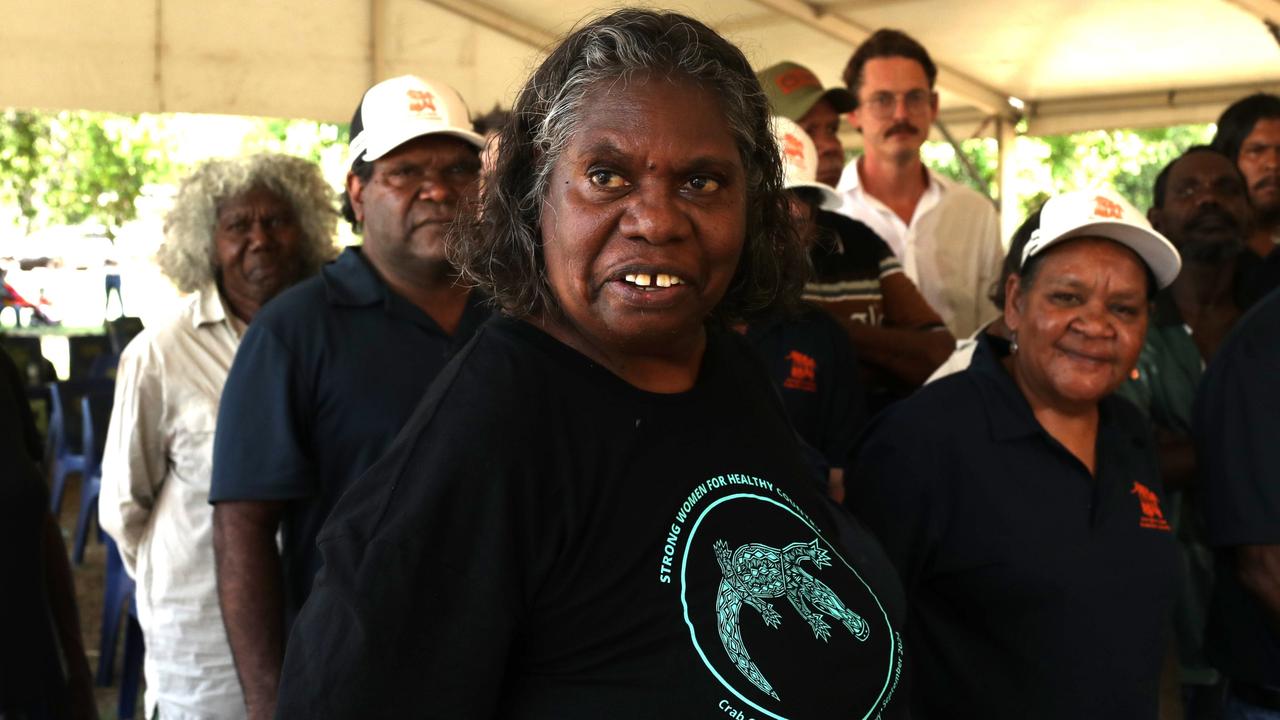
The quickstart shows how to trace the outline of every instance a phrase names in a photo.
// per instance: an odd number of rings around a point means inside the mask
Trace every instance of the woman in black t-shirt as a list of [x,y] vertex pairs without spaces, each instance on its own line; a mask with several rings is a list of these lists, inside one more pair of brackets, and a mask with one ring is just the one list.
[[450,250],[461,269],[504,308],[440,375],[392,448],[342,499],[318,539],[325,564],[290,637],[279,698],[281,717],[384,717],[513,718],[900,717],[903,665],[896,581],[876,543],[812,483],[786,414],[746,343],[723,326],[799,292],[801,263],[788,227],[778,150],[771,138],[766,101],[742,53],[698,21],[672,13],[623,9],[581,27],[556,48],[521,91],[501,136],[496,171],[486,178],[482,213]]

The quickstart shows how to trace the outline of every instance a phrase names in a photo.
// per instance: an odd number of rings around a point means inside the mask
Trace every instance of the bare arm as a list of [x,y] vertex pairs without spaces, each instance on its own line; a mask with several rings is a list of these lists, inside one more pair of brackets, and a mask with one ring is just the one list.
[[860,323],[852,323],[847,326],[853,343],[860,359],[886,370],[896,377],[913,385],[920,385],[948,358],[955,348],[955,339],[945,328],[926,330],[880,327]]
[[213,514],[214,542],[219,601],[250,720],[264,720],[274,717],[284,648],[284,609],[281,561],[275,539],[284,508],[284,502],[238,501],[216,503]]
[[94,699],[91,675],[85,652],[75,598],[75,591],[66,549],[57,523],[51,514],[47,514],[44,525],[44,572],[46,589],[57,635],[62,648],[67,668],[67,680],[72,717],[78,720],[95,720],[98,716]]
[[897,378],[913,385],[921,385],[955,350],[955,339],[945,327],[940,316],[928,304],[912,281],[901,271],[887,274],[880,279],[885,316],[884,323],[880,326],[852,323],[847,325],[851,337],[860,359],[873,365],[884,368]]
[[1280,636],[1280,545],[1248,545],[1236,547],[1236,572],[1241,583],[1259,602],[1267,614],[1273,632]]

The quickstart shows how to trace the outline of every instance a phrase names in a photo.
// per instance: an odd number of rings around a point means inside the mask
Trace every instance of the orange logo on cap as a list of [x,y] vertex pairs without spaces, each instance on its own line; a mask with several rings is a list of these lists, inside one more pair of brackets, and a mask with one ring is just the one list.
[[805,156],[803,142],[793,134],[789,133],[783,137],[783,153],[788,158],[800,169],[804,169],[805,165]]
[[1103,196],[1096,196],[1095,203],[1094,215],[1098,217],[1113,218],[1118,219],[1123,217],[1123,208],[1115,202]]
[[407,90],[409,101],[409,110],[412,112],[420,112],[426,110],[436,112],[434,97],[429,91],[415,90]]
[[791,361],[790,376],[785,379],[783,384],[784,388],[813,392],[817,392],[816,379],[816,363],[813,358],[798,351],[793,350],[784,357]]
[[1166,531],[1170,531],[1170,527],[1161,510],[1158,496],[1152,491],[1141,483],[1135,482],[1130,493],[1138,496],[1143,516],[1140,520],[1140,527]]
[[789,94],[795,90],[806,87],[821,87],[821,84],[816,76],[811,72],[803,68],[794,68],[776,77],[775,81],[781,91],[785,94]]

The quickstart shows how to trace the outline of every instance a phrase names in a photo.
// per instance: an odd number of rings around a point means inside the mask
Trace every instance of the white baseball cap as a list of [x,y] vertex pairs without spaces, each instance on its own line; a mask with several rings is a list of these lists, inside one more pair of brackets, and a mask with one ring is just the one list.
[[833,188],[816,180],[818,161],[816,147],[806,132],[792,120],[782,116],[773,116],[772,120],[775,139],[781,151],[785,174],[784,185],[786,189],[810,188],[818,191],[822,199],[820,205],[823,210],[837,210],[843,204]]
[[352,120],[349,165],[357,159],[372,162],[404,143],[417,137],[440,134],[456,137],[483,150],[484,138],[473,131],[469,110],[457,92],[445,84],[428,81],[414,75],[405,75],[383,81],[367,90]]
[[1020,266],[1024,266],[1029,259],[1062,241],[1083,237],[1100,237],[1120,243],[1131,249],[1144,261],[1155,277],[1158,287],[1162,289],[1170,285],[1178,275],[1181,267],[1181,257],[1170,241],[1154,229],[1143,215],[1114,191],[1102,189],[1063,193],[1045,202],[1041,212],[1039,228],[1034,232],[1024,248]]

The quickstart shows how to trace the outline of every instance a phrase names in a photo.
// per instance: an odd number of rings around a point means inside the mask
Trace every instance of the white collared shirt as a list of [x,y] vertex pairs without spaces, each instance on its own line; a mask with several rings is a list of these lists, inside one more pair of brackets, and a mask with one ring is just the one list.
[[927,170],[928,184],[914,211],[910,223],[906,223],[886,205],[863,190],[858,170],[859,157],[845,167],[837,190],[843,202],[839,212],[864,223],[880,235],[900,259],[905,273],[916,283],[925,299],[940,315],[949,329],[957,338],[969,336],[996,316],[998,311],[987,298],[988,291],[998,277],[1004,253],[1000,238],[999,221],[993,204],[979,193]]
[[142,332],[123,351],[117,373],[115,397],[103,461],[99,513],[101,527],[116,540],[128,571],[137,580],[136,605],[145,640],[146,717],[152,717],[158,704],[162,718],[217,720],[245,717],[246,710],[218,604],[212,536],[212,508],[208,503],[213,443],[219,399],[245,324],[229,314],[215,286],[197,292],[181,314],[169,324]]

